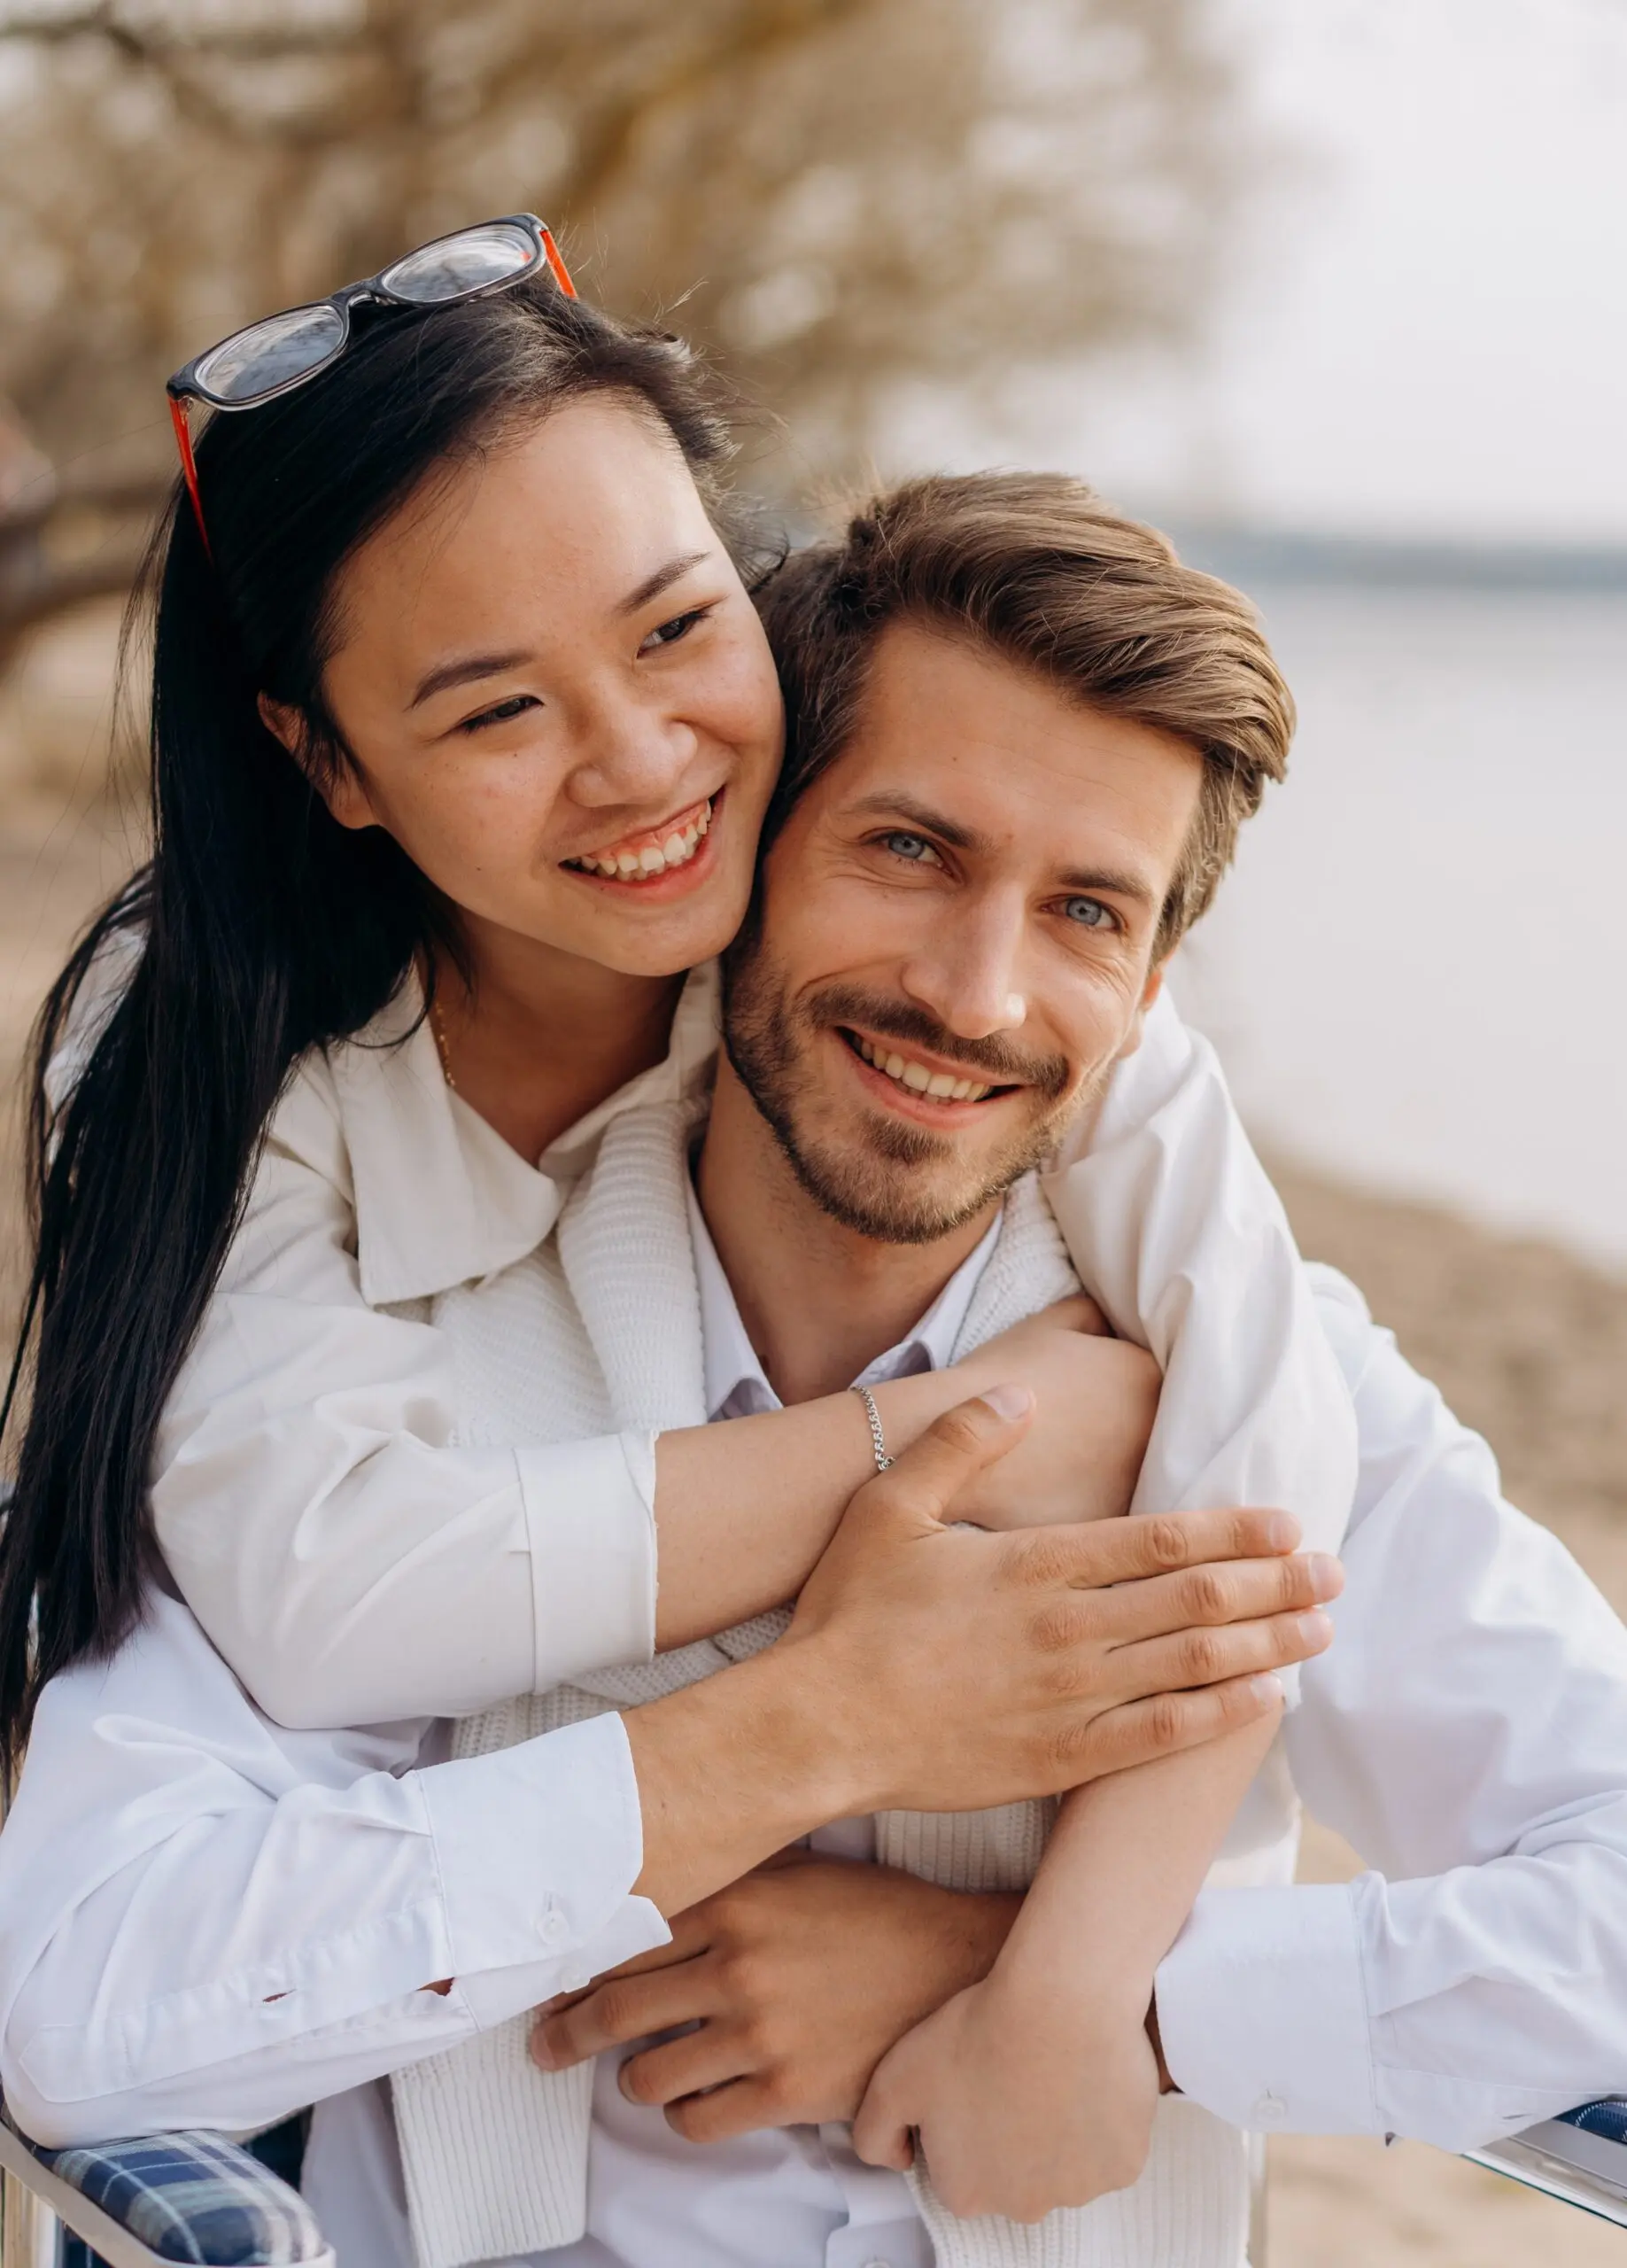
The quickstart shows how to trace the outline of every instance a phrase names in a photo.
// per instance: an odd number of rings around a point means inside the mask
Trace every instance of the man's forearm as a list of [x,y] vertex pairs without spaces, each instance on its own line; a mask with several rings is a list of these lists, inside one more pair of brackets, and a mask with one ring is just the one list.
[[788,1643],[624,1716],[639,1787],[644,1832],[643,1865],[634,1888],[668,1916],[686,1909],[738,1879],[817,1826],[866,1808],[866,1794],[852,1766],[852,1744],[832,1734],[827,1682],[814,1674],[810,1650]]

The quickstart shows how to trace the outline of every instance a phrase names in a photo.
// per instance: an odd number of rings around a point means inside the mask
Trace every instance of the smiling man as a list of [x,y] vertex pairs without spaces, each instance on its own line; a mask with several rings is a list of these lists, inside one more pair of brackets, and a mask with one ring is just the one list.
[[[1096,708],[934,623],[903,619],[876,640],[850,742],[801,790],[764,861],[751,925],[726,962],[725,1039],[730,1065],[822,1219],[881,1244],[934,1245],[984,1228],[998,1194],[1046,1159],[1139,1035],[1158,983],[1165,912],[1198,809],[1204,761],[1170,734]],[[725,1074],[704,1154],[701,1187],[722,1186],[723,1158],[740,1140],[739,1105]],[[768,1148],[748,1130],[747,1149]]]
[[[1409,2132],[1460,2148],[1583,2099],[1627,2065],[1627,2019],[1557,1968],[1553,1949],[1600,1926],[1592,1877],[1627,1880],[1627,1794],[1591,1718],[1627,1726],[1627,1644],[1563,1551],[1499,1502],[1492,1464],[1326,1271],[1318,1306],[1355,1398],[1363,1456],[1338,1646],[1311,1667],[1285,1745],[1311,1800],[1405,1883],[1293,1889],[1292,1791],[1280,1769],[1256,1782],[1220,1882],[1198,1896],[1205,1870],[1260,1754],[1250,1734],[1075,1793],[1026,1902],[1036,1823],[1013,1812],[914,1836],[883,1820],[821,1829],[810,1852],[679,1917],[671,1946],[540,2022],[533,2052],[554,2073],[596,2054],[588,2240],[555,2256],[570,2268],[720,2261],[951,2267],[993,2257],[1239,2268],[1245,2237],[1225,2197],[1239,2126]],[[1070,480],[992,476],[910,485],[780,573],[763,604],[787,693],[790,739],[749,923],[725,964],[724,1050],[690,1200],[710,1411],[725,1418],[883,1375],[889,1362],[939,1360],[995,1274],[1015,1271],[1048,1156],[1140,1040],[1170,951],[1208,902],[1274,761],[1274,672],[1242,604]],[[1095,2194],[1033,2239],[943,2213],[1034,2212]],[[922,1885],[887,1876],[888,1860],[962,1893],[951,1917]],[[904,2188],[916,2129],[937,2188]]]
[[1158,990],[1165,912],[1199,806],[1204,763],[1170,734],[1091,706],[941,625],[906,617],[883,630],[868,656],[850,736],[834,761],[793,765],[747,931],[725,961],[724,1055],[697,1172],[701,1205],[749,1333],[778,1394],[795,1401],[848,1383],[860,1344],[879,1331],[901,1337],[991,1230],[1005,1192],[1045,1161],[1141,1036],[1142,1019]]
[[[446,1923],[406,1996],[335,2008],[307,1984],[337,1968],[350,1993],[362,1958],[294,1966],[306,1943],[353,1945],[357,1892],[393,1848],[369,1809],[361,1842],[283,1844],[271,1949],[244,1934],[214,1819],[234,1820],[262,1877],[268,1820],[326,1770],[345,1818],[352,1755],[433,1755],[466,1792],[445,1861],[497,1877],[486,1813],[517,1837],[526,1819],[502,1767],[595,1715],[797,1661],[868,1518],[857,1509],[809,1582],[792,1625],[778,1614],[422,1732],[292,1736],[222,1797],[223,1759],[271,1742],[229,1674],[162,1686],[162,1736],[118,1697],[119,1662],[62,1680],[52,1747],[31,1749],[33,1845],[9,1826],[0,1942],[37,1942],[42,1878],[66,1917],[44,1953],[12,1961],[8,2096],[67,2136],[194,2123],[200,2100],[246,2126],[317,2099],[304,2182],[348,2268],[455,2268],[502,2258],[560,2268],[957,2268],[1042,2259],[1052,2268],[1243,2268],[1248,2126],[1413,2135],[1462,2148],[1619,2086],[1627,2059],[1627,1638],[1562,1550],[1500,1502],[1495,1469],[1336,1278],[1320,1278],[1314,1316],[1287,1268],[1318,1349],[1325,1329],[1354,1404],[1361,1454],[1336,1646],[1322,1653],[1338,1570],[1296,1561],[1268,1619],[1239,1622],[1227,1571],[1199,1570],[1206,1627],[1139,1639],[1144,1587],[1115,1581],[1027,1617],[1069,1693],[1068,1629],[1106,1628],[1120,1661],[1164,1645],[1170,1723],[1194,1681],[1313,1656],[1282,1744],[1305,1798],[1392,1878],[1294,1887],[1295,1794],[1278,1758],[1255,1777],[1271,1720],[1073,1790],[1050,1835],[1043,1806],[908,1813],[884,1770],[844,1777],[841,1740],[886,1756],[885,1707],[848,1706],[854,1668],[794,1754],[825,1792],[806,1845],[671,1916],[671,1941],[596,1983],[563,1951],[538,1970],[532,1938],[570,1939],[515,1842],[525,1950],[484,1959]],[[548,1336],[497,1331],[475,1343],[495,1408],[508,1371],[600,1375],[620,1423],[699,1424],[945,1365],[1078,1286],[1048,1203],[1048,1153],[1102,1099],[1082,1167],[1126,1159],[1115,1061],[1144,1043],[1135,1075],[1168,1062],[1160,968],[1211,893],[1287,743],[1291,708],[1250,609],[1069,480],[992,476],[914,484],[781,571],[764,604],[786,688],[791,735],[749,924],[727,967],[726,1052],[714,1092],[628,1107],[573,1189],[538,1286]],[[1218,1084],[1209,1106],[1153,1115],[1112,1190],[1145,1316],[1191,1297],[1194,1221],[1251,1219],[1223,1169]],[[97,1769],[128,1774],[120,1743],[174,1783],[161,1807],[178,1871],[108,1870],[106,1831],[51,1832]],[[1100,1516],[1125,1509],[1158,1382],[1135,1348],[1097,1346],[1112,1415],[1078,1487]],[[1207,1369],[1236,1380],[1241,1326],[1298,1332],[1252,1234],[1228,1247],[1237,1327],[1208,1343]],[[219,2010],[218,1962],[196,1979],[224,1914],[248,2011],[232,2049],[174,2019],[176,1972]],[[153,1884],[173,1884],[189,1924],[146,2064],[132,2078],[128,2040],[151,2032]],[[934,1705],[962,1700],[951,1789],[973,1797],[964,1695],[984,1638],[929,1654]],[[693,1806],[775,1720],[763,1705],[685,1752]],[[1202,1435],[1202,1386],[1176,1345],[1161,1392],[1149,1467],[1170,1422]],[[895,1578],[912,1593],[924,1552],[975,1553],[992,1541],[935,1528],[908,1538]],[[987,2218],[1058,2208],[1038,2237]],[[889,1663],[894,1626],[879,1615],[864,1656]],[[1168,1233],[1137,1242],[1154,1181]],[[1034,1566],[1058,1566],[1058,1535],[1026,1539]],[[1203,1877],[1247,1786],[1219,1881]],[[914,2128],[933,2180],[906,2184]],[[565,1987],[535,2027],[514,2011]],[[1110,1522],[1090,1542],[1154,1533]]]
[[[669,1129],[699,1304],[708,1416],[727,1419],[947,1363],[1010,1301],[1011,1321],[1081,1288],[1044,1200],[1042,1170],[1141,1042],[1168,953],[1229,860],[1239,823],[1284,766],[1292,707],[1248,604],[1066,479],[1004,477],[923,482],[886,499],[875,543],[793,558],[763,599],[787,694],[788,750],[746,927],[724,959],[724,1051],[704,1130]],[[1049,2023],[1002,1988],[961,2000],[906,2124],[922,2129],[935,2186],[916,2199],[902,2179],[910,2148],[879,2123],[866,2168],[844,2132],[777,2132],[739,2026],[684,1999],[698,1984],[683,1926],[639,2009],[642,2032],[709,2012],[704,2032],[599,2066],[593,2090],[586,2237],[558,2254],[564,2268],[711,2268],[723,2259],[799,2268],[885,2258],[896,2268],[959,2261],[965,2217],[1064,2207],[1061,2263],[1115,2248],[1139,2260],[1136,2217],[1180,2211],[1198,2228],[1192,2268],[1235,2268],[1246,2213],[1243,2140],[1197,2104],[1159,2114],[1152,1980],[1272,1740],[1270,1719],[1186,1758],[1168,1757],[1071,1797],[1026,1935],[1049,1984]],[[847,2022],[824,2085],[797,2094],[809,2123],[849,2119],[882,2049],[984,1973],[1050,1824],[1033,1806],[952,1827],[864,1819],[818,1830],[813,1863],[772,1890],[803,1900],[804,1943],[824,1935],[808,1914],[823,1894],[866,1930],[833,1865],[908,1868],[889,1889],[865,2020]],[[507,2162],[582,2158],[587,2140],[561,2102],[529,2129],[498,2066],[476,2052],[463,2067],[401,2073],[393,2097],[419,2252],[441,2268],[471,2254],[442,2202],[484,2185],[485,2250],[513,2227],[551,2227],[552,2202],[459,2167],[453,2136],[497,2121]],[[1233,1862],[1243,1880],[1279,1878],[1293,1821],[1278,1790],[1264,1793]],[[665,1281],[655,1222],[610,1146],[596,1166],[593,1202],[639,1224],[651,1282]],[[1183,1129],[1176,1212],[1228,1202],[1205,1125]],[[1158,1378],[1144,1354],[1115,1346],[1122,1405],[1147,1410]],[[1134,1464],[1093,1491],[1098,1512],[1125,1508]],[[724,2146],[698,2163],[657,2115],[670,2103],[680,2134]],[[1307,1651],[1327,1643],[1325,1617],[1303,1624]],[[946,1937],[934,1889],[957,1901]]]

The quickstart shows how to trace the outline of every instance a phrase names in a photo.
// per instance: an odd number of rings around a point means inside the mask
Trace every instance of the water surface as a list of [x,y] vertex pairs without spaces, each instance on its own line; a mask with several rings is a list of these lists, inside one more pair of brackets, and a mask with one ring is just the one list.
[[1627,1265],[1627,1068],[1623,1065],[1623,868],[1627,866],[1627,595],[1322,586],[1256,589],[1301,711],[1291,780],[1245,828],[1237,868],[1176,964],[1177,995],[1220,1049],[1245,1114],[1259,1138],[1351,1178],[1448,1202],[1503,1224],[1552,1234],[1615,1267]]

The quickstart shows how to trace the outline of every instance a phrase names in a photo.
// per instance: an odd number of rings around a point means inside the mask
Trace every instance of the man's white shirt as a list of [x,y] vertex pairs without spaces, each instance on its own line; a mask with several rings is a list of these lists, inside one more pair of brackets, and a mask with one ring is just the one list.
[[[488,1757],[437,1762],[441,1728],[423,1719],[346,1733],[289,1732],[257,1711],[181,1603],[167,1596],[116,1657],[57,1680],[40,1709],[23,1790],[0,1845],[0,2082],[19,2123],[46,2143],[194,2124],[249,2129],[470,2036],[665,1938],[660,1915],[630,1891],[641,1862],[637,1789],[620,1718],[609,1715]],[[1350,1884],[1206,1891],[1157,1979],[1166,2055],[1182,2091],[1234,2124],[1291,2131],[1404,2133],[1459,2148],[1507,2132],[1627,2081],[1627,2008],[1608,1981],[1627,1977],[1627,1633],[1559,1542],[1502,1502],[1492,1456],[1406,1363],[1341,1278],[1316,1270],[1317,1306],[1353,1394],[1362,1453],[1335,1646],[1309,1667],[1287,1744],[1300,1792],[1376,1869]],[[421,1988],[451,1975],[445,1998]]]
[[[42,1704],[15,1811],[0,1837],[0,2073],[11,2110],[39,2140],[76,2141],[166,2126],[260,2124],[456,2044],[665,1938],[660,1915],[631,1894],[641,1860],[638,1793],[621,1719],[612,1713],[490,1755],[447,1760],[444,1722],[417,1715],[357,1731],[287,1730],[256,1707],[174,1594],[128,1643],[54,1682]],[[1490,1452],[1444,1410],[1338,1278],[1318,1275],[1316,1307],[1349,1386],[1361,1436],[1336,1646],[1307,1672],[1285,1741],[1299,1788],[1382,1870],[1352,1885],[1207,1891],[1158,1977],[1159,2013],[1170,2066],[1185,2093],[1240,2126],[1402,2132],[1457,2147],[1510,2131],[1627,2080],[1627,2023],[1599,1978],[1627,1976],[1627,1635],[1553,1538],[1501,1503]],[[326,1704],[340,1690],[368,1697],[368,1717],[433,1696],[442,1711],[569,1678],[577,1664],[640,1658],[653,1641],[654,1539],[647,1436],[543,1449],[461,1446],[445,1349],[409,1309],[438,1285],[481,1284],[545,1237],[560,1193],[448,1096],[423,1029],[315,1068],[289,1099],[214,1340],[194,1367],[159,1505],[207,1612],[244,1643],[267,1631],[267,1588],[291,1565],[320,1566],[309,1597],[285,1583]],[[1228,1195],[1209,1212],[1234,1221],[1259,1177],[1220,1087],[1182,1084],[1178,1032],[1132,1061],[1153,1082],[1117,1130],[1107,1122],[1055,1193],[1079,1216],[1078,1184],[1136,1163],[1123,1149],[1149,1123],[1170,1171],[1196,1145]],[[1188,1365],[1159,1424],[1218,1419],[1188,1353],[1178,1312],[1203,1226],[1174,1185],[1150,1257],[1116,1183],[1096,1192],[1096,1260]],[[1255,1338],[1220,1365],[1209,1399],[1259,1375],[1294,1406],[1294,1381],[1314,1381],[1262,1333],[1305,1305],[1286,1241],[1271,1299],[1205,1245],[1210,1279],[1245,1294]],[[705,1075],[710,1014],[697,995],[670,1058],[617,1106],[689,1091]]]
[[[759,2131],[719,2145],[694,2146],[672,2132],[660,2109],[629,2102],[616,2081],[629,2050],[601,2055],[595,2073],[585,2233],[580,2241],[535,2256],[554,2268],[932,2268],[933,2249],[904,2178],[863,2163],[843,2124]],[[347,2268],[410,2268],[412,2250],[388,2091],[382,2085],[350,2092],[320,2114],[305,2188]],[[714,1422],[782,1408],[753,1345],[692,1189],[688,1207],[701,1320],[706,1410]],[[906,1338],[867,1366],[855,1384],[872,1385],[947,1365],[999,1231],[995,1223]],[[813,1850],[857,1861],[875,1858],[874,1821],[865,1818],[836,1821],[807,1838]]]

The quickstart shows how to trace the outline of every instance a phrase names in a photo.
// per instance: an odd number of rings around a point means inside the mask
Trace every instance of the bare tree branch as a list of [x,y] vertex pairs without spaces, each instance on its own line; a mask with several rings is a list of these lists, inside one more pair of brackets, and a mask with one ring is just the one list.
[[119,493],[160,490],[171,473],[160,386],[167,369],[252,315],[325,292],[433,232],[492,212],[533,206],[566,230],[595,297],[639,316],[682,302],[685,330],[728,361],[797,437],[781,481],[862,461],[907,384],[974,397],[1017,369],[1129,340],[1175,337],[1199,319],[1220,243],[1249,168],[1232,66],[1211,44],[1208,0],[106,0],[54,8],[43,0],[0,1],[0,379],[44,451],[120,521]]

